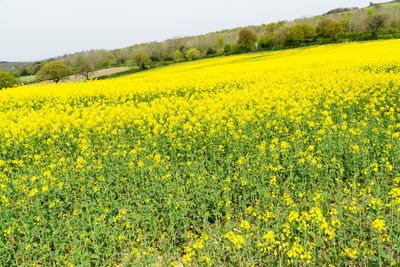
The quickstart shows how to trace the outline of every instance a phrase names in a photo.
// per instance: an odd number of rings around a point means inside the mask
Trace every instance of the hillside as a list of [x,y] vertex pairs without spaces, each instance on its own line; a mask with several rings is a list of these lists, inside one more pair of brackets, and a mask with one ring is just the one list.
[[[256,33],[258,39],[257,47],[253,50],[276,50],[300,46],[337,42],[360,41],[374,39],[388,39],[400,37],[400,5],[398,1],[379,4],[373,4],[369,7],[363,8],[340,8],[329,11],[323,15],[310,18],[303,18],[292,21],[283,21],[266,25],[252,26],[245,27]],[[236,48],[239,33],[242,28],[237,28],[196,36],[171,39],[165,41],[140,44],[125,48],[112,50],[98,50],[82,52],[37,62],[23,63],[0,63],[0,70],[10,71],[18,75],[33,75],[48,61],[61,60],[75,71],[78,67],[79,62],[83,58],[92,64],[95,69],[100,69],[112,66],[136,66],[132,58],[136,53],[143,52],[149,55],[151,59],[150,67],[160,66],[178,61],[174,56],[175,51],[179,50],[184,54],[190,48],[197,48],[203,57],[208,57],[233,54],[244,52]],[[290,29],[298,24],[308,24],[317,30],[318,36],[311,42],[298,44],[290,41],[288,36]],[[335,38],[327,36],[318,32],[318,24],[327,19],[340,23],[344,30],[343,34],[339,31]],[[384,15],[384,21],[382,25],[377,24],[377,30],[371,30],[369,24],[369,18],[375,15]]]
[[378,266],[400,265],[400,75],[400,39],[360,43],[340,44],[203,59],[138,73],[117,79],[11,88],[0,92],[0,265],[137,266],[313,266],[317,265]]

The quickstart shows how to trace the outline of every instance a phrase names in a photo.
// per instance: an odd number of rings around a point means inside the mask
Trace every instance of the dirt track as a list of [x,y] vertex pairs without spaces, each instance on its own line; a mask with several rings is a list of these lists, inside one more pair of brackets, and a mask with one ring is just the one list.
[[[98,70],[93,72],[89,75],[89,78],[96,78],[105,75],[110,75],[116,73],[126,71],[130,69],[127,67],[117,67],[115,68],[111,68]],[[61,82],[70,82],[68,81],[77,82],[86,80],[86,78],[84,75],[76,74],[75,75],[71,75],[63,79]],[[55,83],[52,81],[44,81],[40,83]],[[34,85],[32,84],[28,84],[24,86]]]

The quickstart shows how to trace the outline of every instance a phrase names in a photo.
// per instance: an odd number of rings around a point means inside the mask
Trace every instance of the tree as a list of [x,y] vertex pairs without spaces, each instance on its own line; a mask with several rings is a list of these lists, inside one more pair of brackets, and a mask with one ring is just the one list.
[[268,32],[262,36],[259,41],[258,44],[259,47],[265,50],[269,49],[273,49],[272,48],[274,44],[274,33],[272,32]]
[[201,53],[198,49],[194,48],[192,48],[185,52],[185,58],[188,60],[193,60],[197,59],[201,57]]
[[366,20],[367,25],[367,29],[372,33],[374,37],[377,37],[377,32],[383,28],[384,28],[385,25],[387,20],[387,16],[384,14],[375,14],[366,18],[367,22]]
[[18,83],[17,79],[11,73],[3,71],[0,71],[0,90],[4,88],[12,87]]
[[305,43],[312,42],[315,38],[317,35],[315,28],[307,24],[298,24],[293,27],[289,29],[288,36],[288,42],[289,42],[295,45],[300,45],[301,43]]
[[325,32],[327,27],[332,23],[334,23],[334,21],[330,19],[324,19],[320,21],[317,26],[316,29],[317,34],[321,36],[325,36]]
[[48,63],[42,67],[38,73],[37,74],[37,80],[40,81],[51,80],[57,83],[62,79],[67,76],[71,74],[71,71],[64,63],[57,61],[49,63]]
[[134,60],[141,70],[146,68],[146,64],[150,63],[150,58],[147,54],[142,52],[139,52],[134,55]]
[[248,52],[254,49],[255,48],[255,44],[257,41],[257,36],[255,33],[248,29],[242,29],[239,33],[239,38],[237,42],[237,46],[238,50]]
[[336,39],[338,34],[344,33],[344,27],[341,23],[337,22],[335,22],[329,19],[325,19],[325,20],[320,21],[316,29],[317,34],[324,37],[332,39]]
[[78,58],[77,66],[78,64],[76,73],[84,75],[86,78],[87,81],[89,78],[90,73],[94,71],[94,69],[93,65],[89,63],[89,61],[82,57],[79,60]]
[[337,22],[332,22],[326,27],[324,32],[324,36],[329,38],[333,40],[333,39],[335,40],[337,39],[337,35],[344,33],[344,27],[341,23]]
[[175,60],[180,61],[182,61],[184,59],[183,56],[182,52],[179,50],[177,50],[175,51],[173,56]]

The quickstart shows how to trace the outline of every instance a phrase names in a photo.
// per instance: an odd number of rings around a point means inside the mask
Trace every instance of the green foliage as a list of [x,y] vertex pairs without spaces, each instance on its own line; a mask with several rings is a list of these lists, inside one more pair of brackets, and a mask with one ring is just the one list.
[[257,41],[257,36],[255,33],[248,29],[242,29],[239,33],[239,37],[237,43],[237,48],[239,51],[243,51],[246,52],[254,50],[255,46],[255,44]]
[[151,60],[149,56],[146,53],[142,52],[138,52],[140,53],[136,53],[133,58],[137,65],[140,69],[145,69],[147,64],[151,62]]
[[12,87],[16,85],[18,82],[16,78],[11,74],[7,72],[1,71],[0,72],[0,90],[4,88]]
[[107,59],[103,61],[101,65],[104,69],[105,68],[109,66],[110,66],[110,61],[111,60]]
[[71,74],[71,72],[70,68],[63,63],[58,61],[48,63],[42,68],[40,70],[37,74],[36,77],[38,81],[42,81],[51,80],[57,83],[62,79],[67,76]]
[[178,49],[174,52],[174,56],[173,56],[176,61],[182,61],[184,58],[183,53],[179,50]]
[[206,54],[207,56],[214,55],[218,52],[214,49],[210,47],[210,48],[207,49]]
[[324,36],[325,36],[326,29],[330,24],[334,23],[334,21],[330,19],[325,19],[321,20],[318,24],[316,28],[317,35]]
[[270,32],[268,32],[262,36],[259,41],[258,44],[259,47],[265,50],[268,49],[272,49],[274,42],[274,37],[275,39],[274,33]]
[[232,46],[229,44],[225,44],[223,48],[224,54],[227,55],[231,54],[232,50]]
[[324,33],[323,33],[325,37],[332,39],[337,39],[337,36],[340,34],[344,33],[344,28],[342,24],[337,22],[332,22],[324,29]]
[[159,62],[160,60],[158,57],[154,56],[150,56],[151,63],[152,62]]
[[185,57],[188,60],[192,60],[199,59],[201,57],[201,53],[198,49],[194,48],[192,48],[187,51],[186,50]]
[[30,75],[30,74],[26,68],[23,68],[20,73],[19,75],[22,76],[26,76]]
[[289,29],[288,38],[288,44],[300,45],[300,44],[304,43],[308,43],[314,41],[317,35],[315,28],[307,24],[298,24],[293,27]]

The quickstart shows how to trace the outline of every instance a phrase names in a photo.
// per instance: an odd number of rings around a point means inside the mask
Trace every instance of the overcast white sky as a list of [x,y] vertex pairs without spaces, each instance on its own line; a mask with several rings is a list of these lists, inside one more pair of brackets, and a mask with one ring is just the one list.
[[368,6],[370,0],[228,0],[205,0],[199,1],[187,0],[45,0],[0,0],[0,61],[33,61],[89,49],[112,49],[126,47],[134,44],[152,41],[160,41],[174,37],[202,34],[210,32],[242,26],[255,25],[283,20],[289,20],[306,16],[318,15],[338,7],[361,7]]

